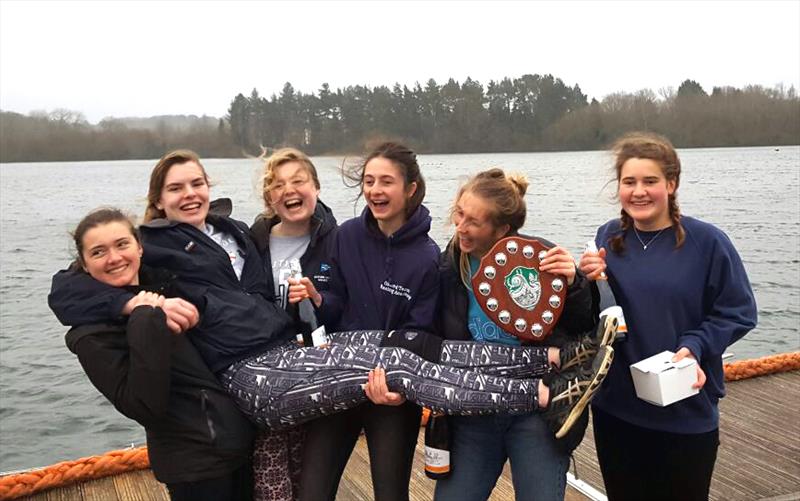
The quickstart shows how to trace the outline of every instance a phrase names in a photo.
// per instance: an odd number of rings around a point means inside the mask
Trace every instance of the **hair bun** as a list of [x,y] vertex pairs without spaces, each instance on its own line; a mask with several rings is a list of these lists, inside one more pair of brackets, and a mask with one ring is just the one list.
[[507,178],[516,188],[521,196],[525,196],[528,186],[529,186],[529,182],[526,175],[522,173],[518,172],[514,172],[507,174]]

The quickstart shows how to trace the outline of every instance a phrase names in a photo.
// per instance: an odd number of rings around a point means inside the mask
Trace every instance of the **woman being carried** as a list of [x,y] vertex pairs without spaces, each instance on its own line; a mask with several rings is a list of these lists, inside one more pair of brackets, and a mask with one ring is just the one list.
[[[346,333],[336,337],[329,348],[295,348],[291,318],[273,302],[274,291],[269,289],[264,267],[247,227],[227,216],[210,213],[208,178],[195,153],[177,150],[162,158],[152,172],[145,225],[140,228],[146,264],[166,268],[176,275],[174,285],[178,295],[199,306],[201,320],[188,334],[207,364],[253,422],[276,429],[289,427],[366,402],[362,385],[368,382],[368,371],[378,365],[385,367],[390,388],[421,404],[447,412],[467,414],[546,411],[560,420],[563,407],[575,407],[575,402],[549,402],[549,387],[539,379],[511,379],[490,375],[491,365],[482,373],[437,365],[400,347],[380,345],[406,345],[434,360],[464,366],[482,366],[485,362],[480,355],[484,347],[453,349],[433,336],[385,335],[382,331]],[[61,321],[75,326],[117,319],[132,312],[132,294],[122,287],[131,284],[108,284],[76,271],[56,274],[49,302]],[[542,355],[521,346],[494,358],[493,363],[509,367]],[[466,358],[454,361],[451,352]]]

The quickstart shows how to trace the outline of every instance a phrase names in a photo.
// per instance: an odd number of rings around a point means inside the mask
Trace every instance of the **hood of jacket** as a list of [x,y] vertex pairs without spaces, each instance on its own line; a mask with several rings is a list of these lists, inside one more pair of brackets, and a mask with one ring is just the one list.
[[385,240],[390,238],[395,245],[401,244],[422,237],[427,239],[431,224],[432,219],[428,210],[424,205],[420,205],[401,227],[392,235],[388,237],[382,233],[376,220],[369,209],[369,207],[365,207],[360,216],[359,216],[367,230],[368,235],[379,240]]

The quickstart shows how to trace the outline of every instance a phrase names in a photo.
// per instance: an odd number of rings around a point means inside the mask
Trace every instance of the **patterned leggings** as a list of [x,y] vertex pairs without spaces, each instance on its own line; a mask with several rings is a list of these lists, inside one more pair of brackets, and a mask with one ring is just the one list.
[[516,414],[537,410],[537,378],[549,372],[547,347],[514,347],[467,342],[443,341],[439,356],[441,364],[433,363],[403,348],[379,346],[384,336],[384,331],[352,331],[332,334],[329,348],[297,348],[294,343],[287,343],[262,354],[236,363],[222,373],[222,383],[243,411],[257,424],[275,430],[297,425],[325,415],[352,408],[368,400],[362,386],[368,381],[368,371],[380,365],[386,370],[387,386],[417,404],[450,414],[475,415],[502,412]]

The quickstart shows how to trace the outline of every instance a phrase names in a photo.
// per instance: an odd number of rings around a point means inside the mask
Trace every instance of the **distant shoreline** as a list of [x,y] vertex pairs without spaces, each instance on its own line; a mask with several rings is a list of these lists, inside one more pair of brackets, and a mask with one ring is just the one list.
[[616,138],[630,131],[649,131],[667,136],[677,148],[751,147],[800,144],[800,100],[794,87],[715,87],[709,95],[696,81],[685,80],[677,90],[660,89],[661,98],[647,88],[632,94],[617,93],[589,102],[578,85],[571,87],[551,75],[526,75],[491,83],[486,87],[468,78],[462,84],[452,79],[440,86],[434,80],[412,87],[350,86],[333,91],[325,83],[318,94],[301,94],[287,83],[280,95],[264,98],[254,89],[250,96],[236,95],[225,118],[187,115],[118,118],[108,117],[96,125],[89,124],[82,113],[63,109],[28,114],[0,111],[0,162],[105,161],[159,158],[171,149],[186,148],[196,151],[201,158],[248,158],[281,146],[293,146],[312,156],[359,154],[372,143],[391,139],[403,142],[421,154],[520,153],[595,151],[607,149]]
[[[529,151],[503,151],[481,152],[420,152],[420,156],[445,155],[471,155],[482,156],[495,154],[500,155],[517,154],[558,153],[577,153],[602,152],[606,149],[588,149],[586,150],[551,150]],[[61,163],[75,163],[79,162],[90,163],[129,161],[152,161],[154,165],[160,157],[142,158],[115,158],[93,159],[59,160],[41,160],[6,162],[0,161],[0,165],[7,166],[18,164]],[[763,144],[722,146],[718,145],[706,146],[678,147],[678,151],[709,149],[748,148],[774,148],[777,152],[782,149],[800,146],[800,140],[794,144]],[[238,160],[250,158],[257,161],[257,157],[244,155],[239,156],[219,157],[212,156],[203,158],[204,161],[211,161]],[[359,153],[324,153],[312,155],[312,158],[336,157],[340,158],[351,157],[357,157]]]

